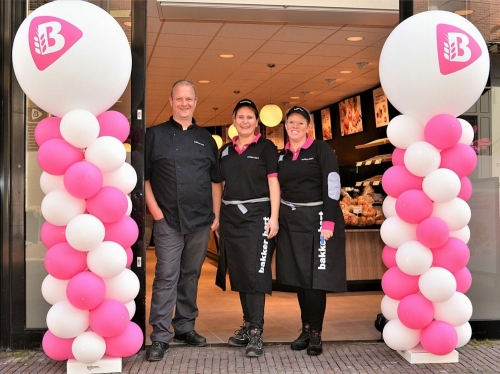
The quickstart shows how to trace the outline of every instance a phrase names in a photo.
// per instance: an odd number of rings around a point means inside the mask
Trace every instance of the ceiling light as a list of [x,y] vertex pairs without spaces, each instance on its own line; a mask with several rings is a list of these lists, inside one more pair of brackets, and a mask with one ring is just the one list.
[[350,70],[343,70],[338,72],[341,74],[349,74],[353,72]]
[[352,37],[347,37],[346,40],[351,42],[355,42],[364,40],[364,37],[360,36],[350,36]]
[[232,58],[235,56],[232,54],[219,54],[219,57],[224,58]]
[[364,69],[368,64],[368,62],[358,62],[357,65],[359,69]]
[[130,21],[125,21],[124,23],[123,21],[124,26],[131,27],[132,26],[132,22]]
[[308,91],[301,91],[302,98],[303,97],[304,97],[308,96],[310,92]]
[[470,9],[463,9],[459,10],[456,10],[454,13],[461,16],[469,15],[474,13],[474,10]]
[[199,83],[203,84],[210,83],[210,80],[198,80],[198,84]]
[[327,78],[329,79],[325,79],[328,85],[331,85],[334,81],[335,83],[335,79],[331,78]]
[[300,96],[291,96],[290,99],[295,100],[300,99]]
[[[282,121],[283,115],[282,111],[277,105],[272,103],[272,84],[270,84],[270,104],[265,105],[261,110],[259,116],[261,121],[265,126],[270,127],[274,127],[278,125]],[[275,67],[275,64],[270,63],[267,65],[271,70],[271,78],[272,76],[272,68]]]

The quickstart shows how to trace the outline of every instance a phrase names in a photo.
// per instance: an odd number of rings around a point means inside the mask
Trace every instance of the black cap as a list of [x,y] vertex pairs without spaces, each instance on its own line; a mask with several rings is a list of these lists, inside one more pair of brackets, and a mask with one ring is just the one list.
[[294,106],[286,113],[286,117],[288,120],[288,118],[291,114],[296,113],[301,115],[306,119],[308,123],[312,120],[311,119],[309,112],[304,108],[300,106]]
[[233,111],[233,115],[235,115],[240,107],[248,107],[252,109],[255,113],[257,120],[259,117],[259,112],[257,107],[254,102],[249,99],[241,99],[236,105]]

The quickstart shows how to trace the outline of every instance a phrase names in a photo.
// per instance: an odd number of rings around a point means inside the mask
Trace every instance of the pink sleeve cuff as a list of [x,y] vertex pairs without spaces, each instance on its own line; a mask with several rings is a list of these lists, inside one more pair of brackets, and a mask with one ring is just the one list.
[[278,175],[278,173],[272,173],[267,175],[268,178],[277,177]]
[[323,221],[322,224],[322,229],[325,230],[331,230],[333,233],[335,224],[333,221]]

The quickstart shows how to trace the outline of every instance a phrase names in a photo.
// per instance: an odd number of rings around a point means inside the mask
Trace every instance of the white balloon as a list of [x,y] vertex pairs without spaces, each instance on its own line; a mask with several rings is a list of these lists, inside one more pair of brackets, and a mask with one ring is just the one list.
[[82,214],[73,218],[68,224],[65,231],[66,240],[74,249],[86,252],[91,251],[97,247],[103,242],[105,235],[105,228],[103,223],[96,217],[90,214]]
[[103,173],[110,173],[118,170],[125,163],[126,157],[126,151],[121,142],[116,138],[109,136],[104,136],[98,138],[88,146],[85,152],[85,159],[93,164]]
[[462,135],[459,141],[459,143],[461,143],[469,145],[473,142],[474,136],[474,131],[470,123],[463,119],[459,118],[458,119],[462,127]]
[[45,301],[50,304],[53,305],[60,301],[67,300],[66,290],[69,280],[61,280],[54,277],[49,274],[45,278],[42,283],[41,288],[42,295]]
[[[99,7],[84,1],[55,1],[37,8],[23,21],[16,34],[12,50],[13,65],[17,80],[28,97],[45,111],[62,118],[66,113],[76,109],[84,109],[95,115],[101,114],[113,105],[120,97],[127,86],[130,76],[132,59],[128,39],[119,24],[110,14]],[[46,45],[41,44],[41,40],[46,40]]]
[[461,240],[466,244],[469,242],[470,238],[471,235],[469,226],[468,225],[459,230],[454,231],[450,231],[449,236],[451,237],[455,237]]
[[125,304],[124,304],[127,309],[129,313],[129,320],[131,320],[135,314],[136,310],[136,304],[134,300],[133,300],[129,302]]
[[446,322],[453,326],[459,326],[464,324],[469,321],[472,315],[473,309],[472,303],[468,297],[462,293],[458,292],[455,292],[452,297],[445,301],[441,302],[434,302],[434,311],[435,309],[434,318],[437,320]]
[[113,278],[105,279],[104,280],[106,286],[106,290],[105,299],[114,299],[126,304],[135,299],[135,298],[139,292],[140,286],[139,280],[135,273],[134,273],[129,269],[125,268],[119,275]]
[[60,129],[63,139],[72,145],[78,148],[86,148],[98,137],[100,129],[98,120],[93,114],[88,111],[81,109],[76,109],[67,113],[61,118]]
[[416,142],[425,140],[424,133],[424,125],[415,118],[407,115],[398,115],[391,120],[387,128],[387,137],[396,148],[407,149],[412,144]]
[[135,170],[129,163],[125,162],[118,170],[108,173],[103,173],[103,186],[111,186],[115,187],[119,189],[126,194],[130,194],[135,187],[137,183],[137,174]]
[[409,275],[419,275],[424,273],[432,266],[433,256],[432,251],[418,241],[412,240],[404,243],[396,250],[396,263],[400,270]]
[[452,273],[445,269],[440,267],[432,267],[421,275],[418,282],[420,291],[426,298],[435,303],[443,302],[451,298],[456,291],[457,283],[456,285],[456,280]]
[[396,208],[395,207],[397,199],[391,196],[386,196],[383,202],[382,207],[383,213],[386,218],[393,216],[397,216]]
[[94,249],[87,254],[87,264],[89,269],[94,273],[104,279],[117,277],[125,268],[127,261],[126,253],[123,247],[116,243],[111,241],[104,241]]
[[433,208],[433,212],[431,216],[440,218],[444,220],[447,224],[451,232],[452,231],[456,231],[464,228],[469,222],[471,218],[471,210],[468,204],[463,200],[457,197],[448,202],[442,203],[434,203]]
[[454,327],[457,333],[458,337],[458,341],[456,347],[457,348],[463,347],[464,346],[470,341],[472,334],[472,330],[471,326],[469,322],[466,322],[465,324],[458,326]]
[[62,300],[53,305],[49,310],[46,317],[46,320],[48,328],[55,336],[65,339],[74,338],[85,331],[86,331],[89,326],[89,311],[78,309],[72,306],[68,300]]
[[44,194],[47,194],[52,191],[58,189],[65,189],[64,182],[63,183],[64,176],[62,175],[53,175],[43,171],[40,177],[40,187]]
[[86,331],[79,335],[75,338],[72,344],[72,351],[73,355],[76,360],[85,364],[91,364],[96,362],[103,358],[106,348],[106,344],[104,338],[92,331]]
[[404,243],[411,240],[417,240],[416,231],[417,224],[411,224],[407,223],[402,220],[396,215],[387,218],[382,224],[380,230],[380,234],[383,242],[390,247],[394,248],[398,248]]
[[399,305],[400,301],[401,300],[396,300],[389,297],[389,296],[386,295],[382,298],[381,303],[381,311],[385,318],[389,320],[396,319],[398,318],[397,309]]
[[484,38],[476,27],[465,18],[448,11],[433,10],[416,14],[403,21],[391,32],[382,49],[379,64],[379,72],[381,84],[389,100],[401,113],[415,117],[424,125],[431,118],[439,114],[449,114],[456,117],[469,109],[480,96],[486,84],[489,72],[489,53]]
[[435,202],[447,202],[457,197],[461,188],[461,183],[460,179],[456,173],[449,169],[443,168],[438,168],[430,173],[424,178],[422,188],[426,195]]
[[403,325],[399,319],[391,319],[385,326],[383,330],[383,337],[385,344],[389,347],[394,350],[407,350],[415,347],[419,343],[420,339],[420,330],[411,329]]
[[429,143],[422,141],[412,143],[406,150],[404,156],[404,163],[408,170],[413,174],[420,177],[424,177],[433,171],[439,168],[441,161],[441,156],[439,150]]
[[50,223],[57,226],[65,226],[75,217],[80,214],[83,214],[86,208],[86,204],[85,200],[74,197],[65,190],[59,189],[61,190],[54,190],[48,193],[43,199],[41,205],[42,216]]
[[133,208],[132,202],[129,195],[126,195],[128,204],[127,210],[125,215],[128,216],[130,216]]

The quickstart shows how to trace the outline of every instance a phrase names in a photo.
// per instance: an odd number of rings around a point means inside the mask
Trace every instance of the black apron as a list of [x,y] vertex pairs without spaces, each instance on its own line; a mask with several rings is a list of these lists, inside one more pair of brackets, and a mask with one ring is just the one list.
[[272,288],[271,260],[275,247],[275,238],[269,240],[263,235],[265,224],[264,217],[270,218],[270,201],[244,204],[247,211],[244,215],[237,205],[222,205],[220,217],[220,253],[216,279],[216,285],[226,291],[226,270],[228,270],[231,287],[231,290],[240,292],[249,293],[259,292],[271,294]]

